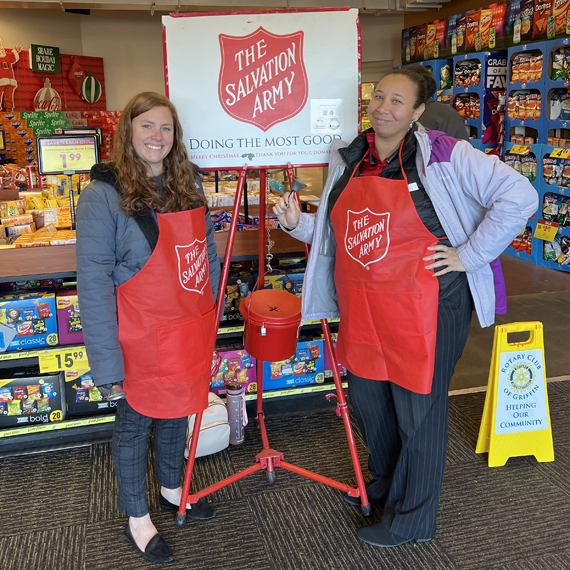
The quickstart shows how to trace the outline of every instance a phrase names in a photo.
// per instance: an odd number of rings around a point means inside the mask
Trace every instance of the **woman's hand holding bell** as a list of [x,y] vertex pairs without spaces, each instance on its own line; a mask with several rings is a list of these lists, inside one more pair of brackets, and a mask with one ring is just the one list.
[[277,204],[273,207],[273,211],[277,216],[281,226],[288,230],[294,230],[299,221],[301,211],[297,202],[290,192],[286,192],[279,200]]

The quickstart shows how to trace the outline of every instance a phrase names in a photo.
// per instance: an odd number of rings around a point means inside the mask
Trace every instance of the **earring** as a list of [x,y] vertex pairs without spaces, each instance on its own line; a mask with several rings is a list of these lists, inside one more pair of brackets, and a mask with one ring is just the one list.
[[409,128],[412,129],[415,123],[415,121],[412,121],[410,124]]

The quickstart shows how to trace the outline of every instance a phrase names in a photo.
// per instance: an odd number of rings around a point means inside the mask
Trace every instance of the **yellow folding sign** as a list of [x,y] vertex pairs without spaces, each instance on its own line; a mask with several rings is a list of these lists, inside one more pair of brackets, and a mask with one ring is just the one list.
[[[488,452],[488,463],[490,467],[501,466],[505,464],[509,457],[534,455],[539,462],[554,461],[552,434],[549,413],[544,357],[543,327],[541,322],[527,322],[496,326],[489,381],[481,425],[476,449],[476,453]],[[530,332],[528,341],[508,343],[507,334],[515,332]]]

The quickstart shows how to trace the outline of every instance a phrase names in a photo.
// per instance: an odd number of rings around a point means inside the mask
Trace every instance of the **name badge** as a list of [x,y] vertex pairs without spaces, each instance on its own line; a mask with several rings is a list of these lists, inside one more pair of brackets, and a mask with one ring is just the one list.
[[419,190],[418,184],[414,182],[410,184],[408,184],[409,191],[411,192]]

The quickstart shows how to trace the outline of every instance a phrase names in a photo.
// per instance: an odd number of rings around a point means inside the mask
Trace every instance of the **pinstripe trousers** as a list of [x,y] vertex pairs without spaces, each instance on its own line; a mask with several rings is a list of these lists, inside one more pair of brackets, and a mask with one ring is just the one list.
[[113,463],[119,489],[118,510],[127,516],[142,517],[148,513],[148,507],[146,483],[148,444],[152,424],[154,424],[153,434],[157,477],[159,485],[172,489],[180,486],[183,469],[188,417],[169,419],[154,419],[140,414],[131,407],[126,399],[118,400],[112,443]]
[[431,393],[426,395],[417,394],[389,382],[365,379],[348,372],[349,401],[353,407],[357,421],[369,450],[369,472],[375,480],[373,495],[386,498],[381,523],[393,533],[403,538],[428,539],[435,535],[437,513],[446,458],[448,431],[448,389],[456,364],[461,356],[467,340],[473,307],[470,291],[466,279],[460,287],[439,301],[434,373]]

